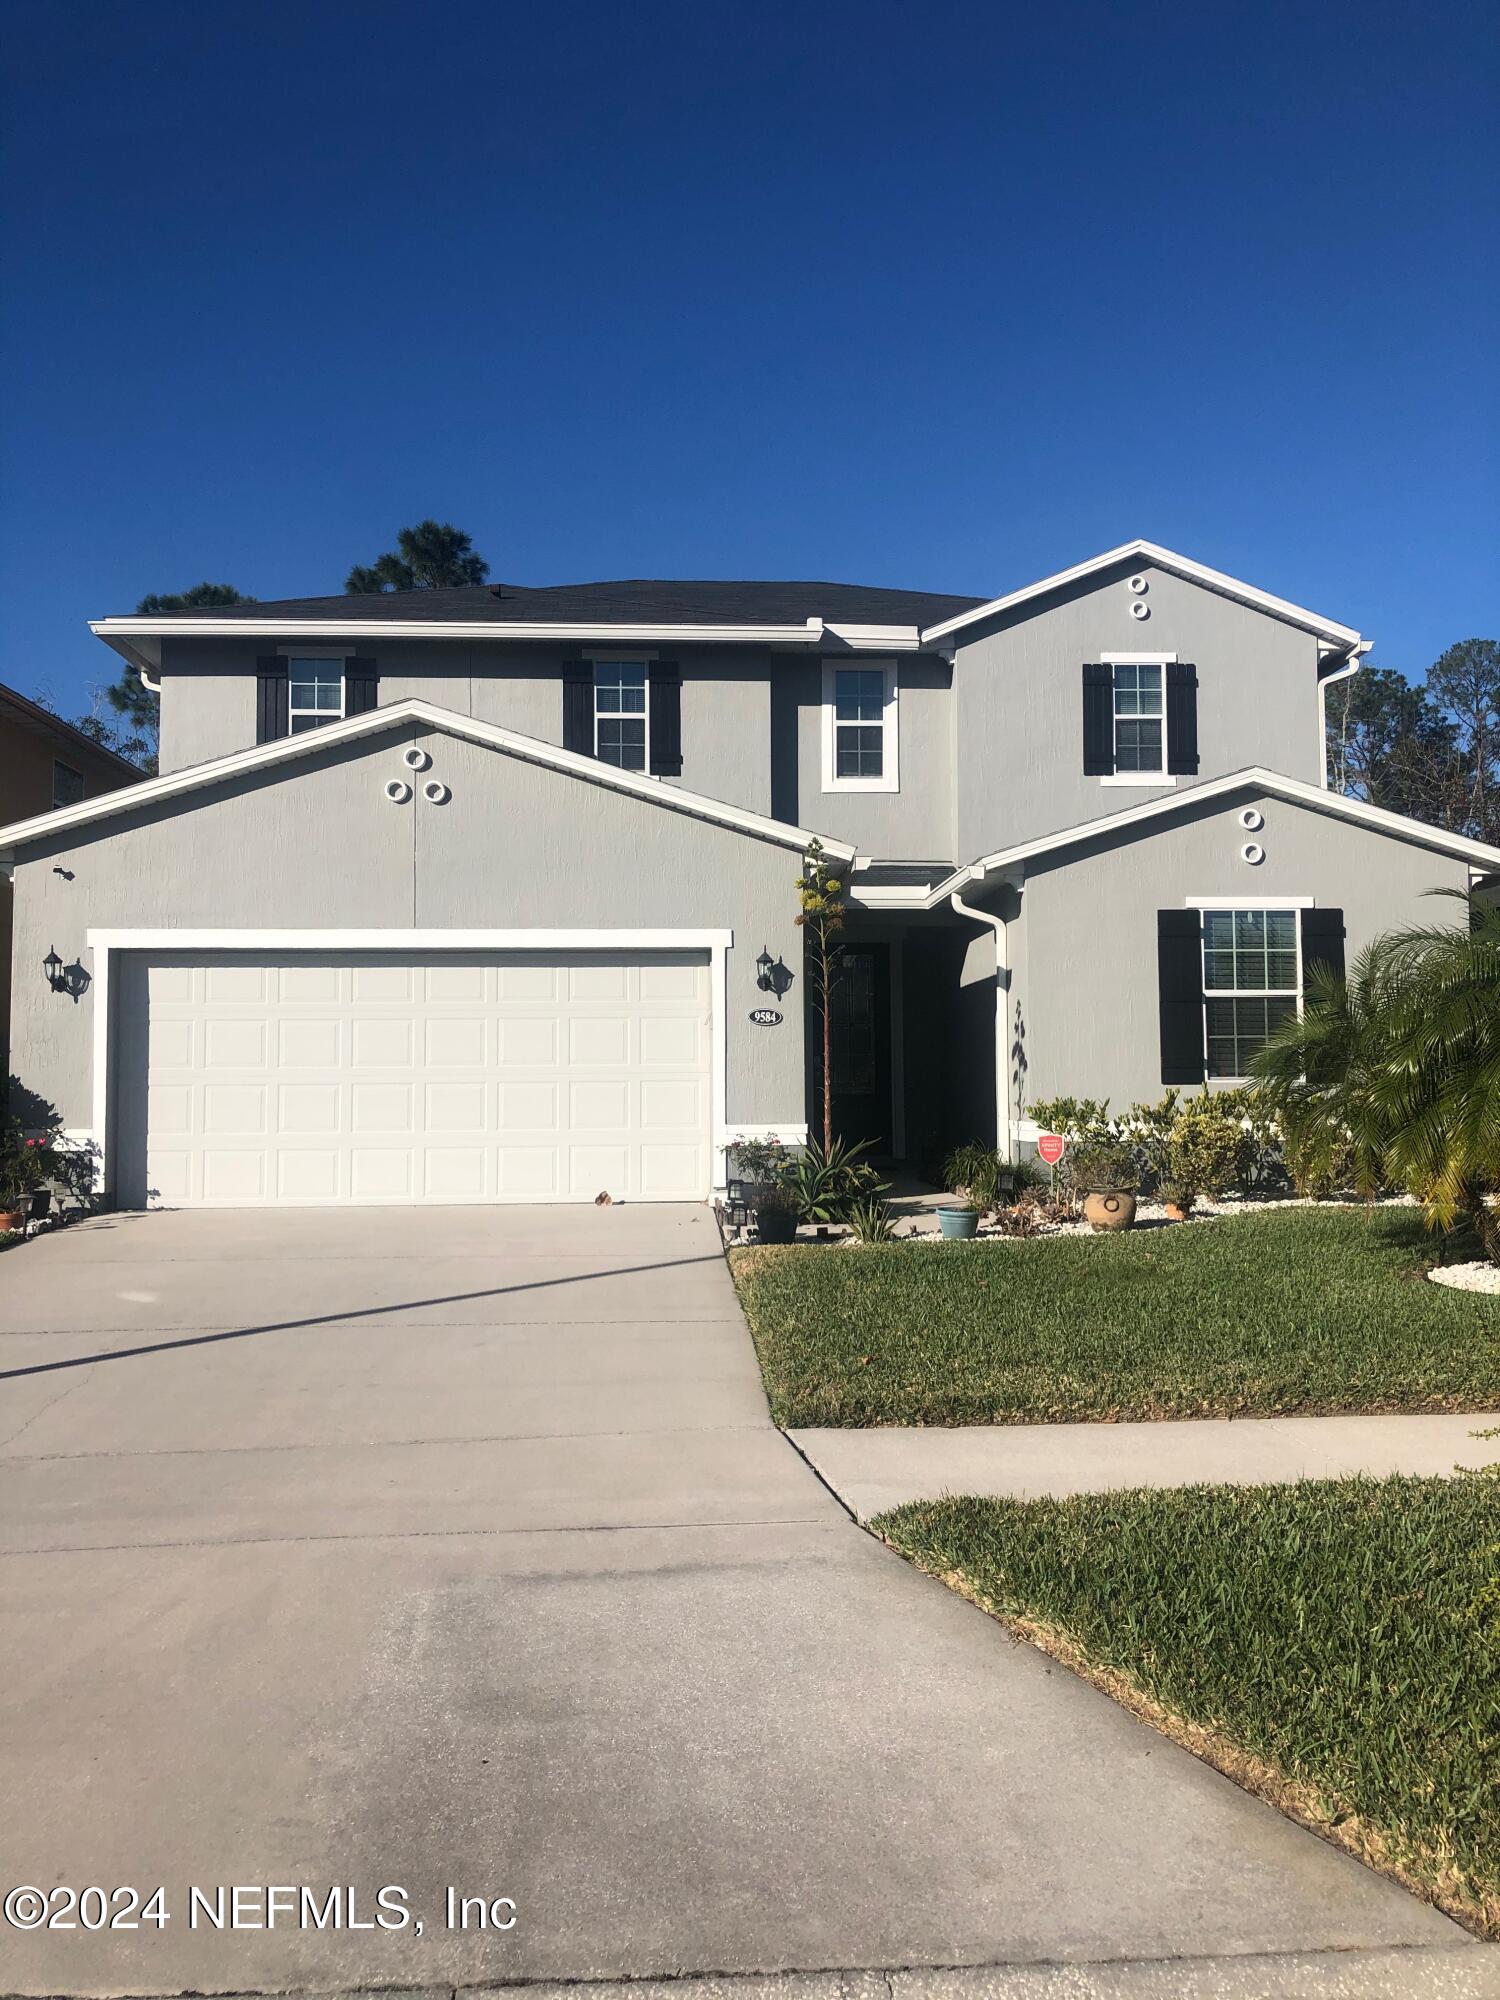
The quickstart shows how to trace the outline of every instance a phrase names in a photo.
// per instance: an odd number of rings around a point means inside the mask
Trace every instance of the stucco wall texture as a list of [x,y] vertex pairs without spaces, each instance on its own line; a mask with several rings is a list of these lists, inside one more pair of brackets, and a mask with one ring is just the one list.
[[[1011,926],[1011,1014],[1018,1031],[1011,1078],[1018,1108],[1061,1094],[1107,1097],[1117,1106],[1161,1096],[1156,911],[1203,897],[1229,897],[1252,909],[1263,898],[1308,896],[1345,912],[1347,961],[1379,933],[1410,923],[1449,920],[1453,907],[1430,899],[1430,889],[1467,887],[1468,865],[1419,844],[1247,787],[1110,838],[1075,846],[1028,864],[1019,921]],[[1265,825],[1251,836],[1237,815],[1249,805],[1261,811]],[[1265,849],[1265,861],[1251,867],[1240,856],[1251,837]]]
[[[288,769],[248,775],[30,846],[16,863],[16,964],[38,963],[49,947],[88,966],[87,930],[111,928],[295,929],[550,928],[732,929],[735,938],[727,962],[727,1122],[799,1125],[805,1117],[800,977],[784,1004],[781,1027],[752,1026],[748,1013],[766,999],[756,986],[755,960],[763,947],[800,973],[793,852],[784,846],[427,728],[403,723],[358,742],[313,752]],[[92,1121],[93,992],[76,1003],[48,991],[39,977],[17,982],[12,1064],[26,1087],[57,1106],[69,1127],[89,1129]],[[450,788],[448,803],[391,804],[382,791],[388,778],[409,777],[399,753],[414,740],[430,751],[432,777]]]

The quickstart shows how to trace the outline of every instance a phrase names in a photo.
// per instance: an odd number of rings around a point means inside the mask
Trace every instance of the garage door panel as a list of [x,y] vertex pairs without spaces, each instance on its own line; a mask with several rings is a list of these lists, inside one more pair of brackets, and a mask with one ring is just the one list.
[[591,1200],[603,1190],[618,1198],[702,1200],[710,1183],[710,987],[706,954],[490,954],[466,952],[426,959],[394,953],[274,962],[236,953],[193,965],[172,957],[145,965],[145,1086],[132,1097],[147,1121],[146,1176],[158,1199],[185,1204]]

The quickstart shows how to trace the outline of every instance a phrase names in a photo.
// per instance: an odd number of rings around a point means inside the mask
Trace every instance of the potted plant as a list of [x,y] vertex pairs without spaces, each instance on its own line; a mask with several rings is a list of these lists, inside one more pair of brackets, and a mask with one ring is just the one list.
[[783,1245],[794,1243],[800,1210],[799,1200],[793,1190],[781,1185],[772,1185],[760,1196],[755,1212],[759,1243]]
[[19,1232],[24,1226],[34,1192],[47,1177],[49,1158],[45,1142],[39,1138],[26,1138],[18,1122],[8,1121],[0,1132],[0,1233]]
[[1084,1194],[1083,1211],[1091,1227],[1097,1231],[1120,1231],[1133,1226],[1139,1177],[1132,1149],[1118,1140],[1103,1138],[1077,1146],[1071,1157],[1071,1176],[1074,1187]]
[[938,1204],[937,1212],[941,1236],[946,1239],[958,1240],[976,1237],[981,1211],[973,1201],[961,1202]]
[[788,1166],[788,1153],[778,1139],[758,1139],[737,1142],[732,1149],[744,1201],[753,1211],[772,1186],[782,1178]]

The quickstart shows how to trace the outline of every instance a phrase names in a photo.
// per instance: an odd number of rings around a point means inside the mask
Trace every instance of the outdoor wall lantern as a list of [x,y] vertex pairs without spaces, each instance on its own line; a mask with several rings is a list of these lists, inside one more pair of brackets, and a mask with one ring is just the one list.
[[760,990],[771,992],[778,1000],[785,995],[793,980],[793,975],[781,960],[773,960],[768,950],[763,949],[756,962],[757,972],[757,983]]
[[50,989],[56,993],[66,994],[76,1002],[80,999],[90,982],[90,976],[81,963],[76,961],[71,965],[65,965],[54,949],[50,950],[43,962],[43,967]]

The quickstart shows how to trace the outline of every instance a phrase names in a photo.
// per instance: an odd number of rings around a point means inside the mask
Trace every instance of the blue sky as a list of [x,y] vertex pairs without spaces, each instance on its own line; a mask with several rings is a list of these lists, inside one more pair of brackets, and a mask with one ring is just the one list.
[[497,578],[531,584],[625,575],[820,577],[982,593],[1005,591],[1141,533],[1376,635],[1375,662],[1419,672],[1453,639],[1498,631],[1493,121],[1500,38],[1487,5],[1154,6],[484,5],[269,5],[32,5],[6,14],[3,582],[7,637],[0,677],[76,709],[115,666],[83,621],[209,577],[265,598],[340,590],[349,565],[391,547],[398,526],[431,513],[469,528]]

